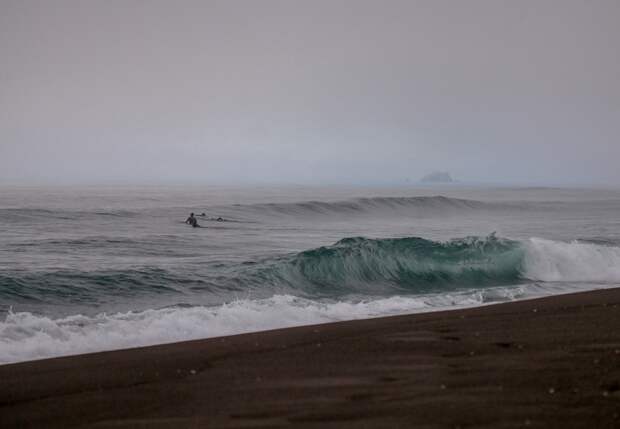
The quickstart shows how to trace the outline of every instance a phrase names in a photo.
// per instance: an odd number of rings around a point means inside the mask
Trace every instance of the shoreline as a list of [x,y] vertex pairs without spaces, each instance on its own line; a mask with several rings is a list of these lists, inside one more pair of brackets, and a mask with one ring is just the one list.
[[574,293],[468,308],[295,327],[152,346],[14,363],[0,366],[0,427],[8,427],[193,427],[378,427],[613,427],[620,426],[620,288]]

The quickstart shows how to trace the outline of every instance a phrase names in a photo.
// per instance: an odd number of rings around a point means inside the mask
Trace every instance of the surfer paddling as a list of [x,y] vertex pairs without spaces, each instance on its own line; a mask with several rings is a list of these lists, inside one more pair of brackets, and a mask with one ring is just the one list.
[[[194,214],[195,213],[191,213],[189,217],[186,219],[185,223],[190,225],[193,227],[200,227],[202,226],[198,224],[197,219]],[[225,219],[220,216],[221,217],[207,219],[208,221],[212,221],[223,222],[227,220]],[[197,215],[196,216],[206,217],[206,213],[202,213]]]
[[196,217],[194,217],[194,213],[190,213],[190,216],[186,219],[185,223],[190,225],[193,227],[200,227],[200,226],[197,221]]

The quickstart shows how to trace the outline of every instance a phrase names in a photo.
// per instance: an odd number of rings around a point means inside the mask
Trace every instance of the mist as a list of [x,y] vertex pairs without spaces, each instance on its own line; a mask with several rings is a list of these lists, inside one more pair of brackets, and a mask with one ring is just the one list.
[[615,0],[443,1],[90,1],[0,1],[0,183],[347,183],[407,183],[435,170],[446,170],[462,182],[572,185],[620,185],[620,84],[620,2]]

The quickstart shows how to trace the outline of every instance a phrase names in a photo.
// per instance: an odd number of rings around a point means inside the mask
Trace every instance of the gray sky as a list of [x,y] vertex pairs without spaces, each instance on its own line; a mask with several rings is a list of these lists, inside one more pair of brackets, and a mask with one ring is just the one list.
[[163,181],[325,183],[389,183],[416,179],[433,170],[447,170],[462,181],[558,184],[620,184],[620,0],[544,0],[272,1],[176,1],[0,0],[0,182],[136,182]]

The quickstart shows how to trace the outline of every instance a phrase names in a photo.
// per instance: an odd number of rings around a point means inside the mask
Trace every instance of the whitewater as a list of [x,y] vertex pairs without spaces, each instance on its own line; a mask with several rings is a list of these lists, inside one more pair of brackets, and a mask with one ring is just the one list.
[[[486,305],[495,303],[620,285],[620,191],[612,189],[494,188],[438,187],[416,188],[311,187],[251,188],[201,187],[116,187],[3,187],[0,202],[0,364],[58,356],[141,346],[309,324]],[[190,212],[196,213],[202,228],[192,228],[183,222]]]

